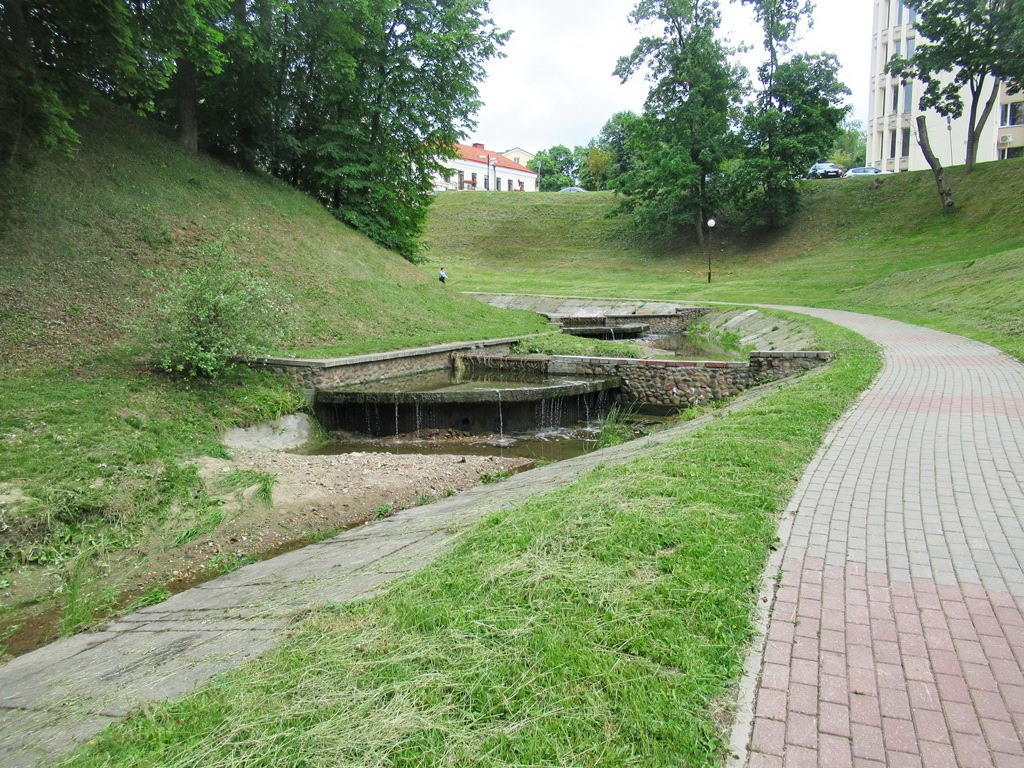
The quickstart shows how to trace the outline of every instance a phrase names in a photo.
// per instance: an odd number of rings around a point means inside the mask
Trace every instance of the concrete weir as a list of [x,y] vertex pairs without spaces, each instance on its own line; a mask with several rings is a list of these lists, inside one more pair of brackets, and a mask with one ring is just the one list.
[[360,432],[374,437],[404,434],[429,429],[455,429],[468,434],[500,433],[566,425],[598,415],[621,385],[617,377],[604,376],[582,379],[555,378],[543,381],[503,382],[473,381],[468,388],[464,382],[433,390],[404,391],[400,388],[380,391],[364,388],[323,389],[317,392],[315,406],[318,419],[326,429]]

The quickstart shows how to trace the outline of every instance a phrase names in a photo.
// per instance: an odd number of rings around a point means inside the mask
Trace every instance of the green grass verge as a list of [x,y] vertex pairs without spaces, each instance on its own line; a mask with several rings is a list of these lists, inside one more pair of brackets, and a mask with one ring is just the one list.
[[206,509],[210,502],[199,475],[182,460],[203,455],[227,457],[220,441],[220,429],[304,410],[306,401],[295,384],[280,378],[241,367],[219,381],[184,383],[139,371],[128,377],[117,365],[105,370],[62,369],[36,370],[0,382],[0,482],[14,485],[30,498],[5,515],[7,528],[0,544],[0,571],[23,564],[59,564],[84,549],[102,552],[129,546],[152,525],[166,518],[172,509],[183,518]]
[[767,554],[776,541],[776,521],[798,478],[828,430],[880,368],[879,354],[863,338],[814,320],[822,346],[840,353],[834,365],[622,466],[598,468],[568,488],[532,499],[515,509],[491,516],[469,532],[457,547],[420,573],[397,582],[385,596],[318,612],[284,646],[176,703],[161,705],[112,727],[68,762],[76,768],[111,765],[176,767],[385,766],[714,766],[722,757],[728,709],[752,630],[751,616]]
[[439,196],[428,217],[428,270],[442,259],[466,290],[582,296],[771,303],[828,307],[872,312],[963,334],[995,345],[1024,359],[1024,342],[1019,297],[1024,294],[1024,231],[1019,223],[1024,211],[1024,160],[981,164],[967,177],[961,167],[947,170],[957,195],[958,213],[953,217],[942,215],[930,171],[887,176],[880,187],[866,179],[808,182],[803,186],[803,208],[795,223],[780,233],[752,238],[740,236],[736,223],[724,218],[712,241],[713,283],[706,284],[706,255],[690,243],[669,252],[652,253],[628,239],[625,221],[607,218],[617,204],[613,193],[504,195],[454,194]]

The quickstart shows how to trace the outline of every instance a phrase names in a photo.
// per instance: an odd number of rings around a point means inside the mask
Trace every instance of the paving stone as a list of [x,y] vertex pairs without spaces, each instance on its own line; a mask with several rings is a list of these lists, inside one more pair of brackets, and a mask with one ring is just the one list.
[[[787,605],[786,615],[820,622],[817,643],[802,640],[798,626],[789,674],[797,683],[817,684],[818,737],[840,737],[842,714],[848,712],[854,765],[927,766],[1015,765],[1024,757],[1024,526],[1024,366],[991,347],[952,335],[869,316],[825,310],[799,310],[851,327],[881,345],[887,364],[877,380],[835,427],[807,469],[788,508],[795,512],[778,563],[790,584],[800,584],[795,606]],[[790,714],[812,713],[808,687],[789,691]],[[781,635],[770,612],[764,654],[772,654]],[[750,728],[741,719],[733,732],[732,751],[741,753]],[[864,594],[841,585],[859,573]],[[755,657],[746,668],[758,669]],[[845,671],[835,663],[845,658]]]

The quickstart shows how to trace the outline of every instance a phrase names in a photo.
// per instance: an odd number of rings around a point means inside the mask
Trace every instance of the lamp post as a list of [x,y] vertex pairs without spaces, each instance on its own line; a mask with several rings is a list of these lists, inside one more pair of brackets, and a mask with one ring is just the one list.
[[708,267],[707,278],[708,284],[711,284],[712,280],[711,242],[711,233],[716,224],[714,217],[707,220],[708,232],[706,246]]

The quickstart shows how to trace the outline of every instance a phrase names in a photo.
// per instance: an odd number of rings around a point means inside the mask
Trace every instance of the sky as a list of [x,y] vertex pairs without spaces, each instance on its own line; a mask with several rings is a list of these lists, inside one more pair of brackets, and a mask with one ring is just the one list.
[[[479,87],[484,105],[476,117],[478,126],[469,140],[500,152],[515,147],[534,152],[559,144],[574,146],[588,143],[614,113],[626,110],[641,112],[649,84],[639,74],[624,85],[611,74],[619,57],[630,53],[645,30],[627,22],[636,0],[490,0],[491,15],[500,28],[514,33],[504,48],[507,58],[489,61],[487,78]],[[804,28],[794,50],[806,52],[831,52],[838,56],[841,66],[839,77],[851,90],[852,118],[867,122],[872,3],[868,0],[817,0],[812,30]],[[749,7],[723,0],[723,33],[734,43],[746,43],[753,49],[740,60],[753,73],[763,56],[762,36]]]

